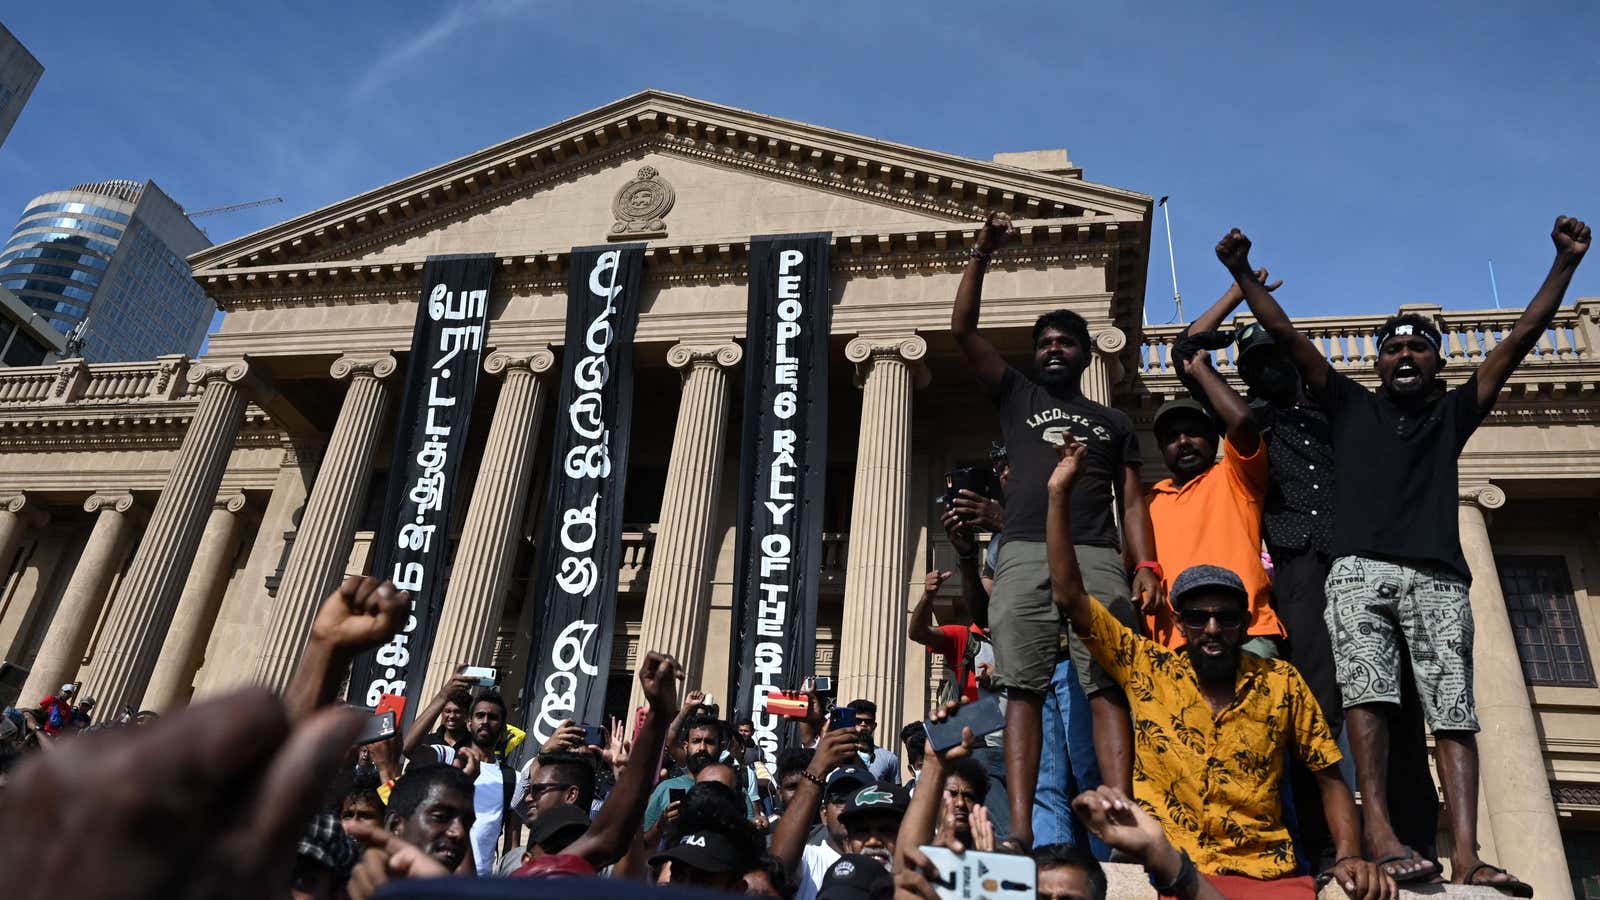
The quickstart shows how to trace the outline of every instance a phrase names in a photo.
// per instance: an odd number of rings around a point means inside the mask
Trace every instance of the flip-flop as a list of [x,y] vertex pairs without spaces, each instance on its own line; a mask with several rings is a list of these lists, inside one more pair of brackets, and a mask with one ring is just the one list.
[[[1472,868],[1461,883],[1465,885],[1490,887],[1501,891],[1511,896],[1519,898],[1531,898],[1535,895],[1532,886],[1517,879],[1504,869],[1485,862],[1481,862],[1476,866]],[[1501,882],[1479,881],[1475,880],[1477,874],[1484,869],[1510,877],[1513,881]]]
[[[1420,856],[1412,849],[1407,847],[1404,853],[1387,856],[1373,862],[1376,866],[1395,880],[1398,885],[1429,880],[1441,874],[1441,870],[1438,864]],[[1418,861],[1429,864],[1428,866],[1408,873],[1396,873],[1383,868],[1390,863],[1404,863]]]

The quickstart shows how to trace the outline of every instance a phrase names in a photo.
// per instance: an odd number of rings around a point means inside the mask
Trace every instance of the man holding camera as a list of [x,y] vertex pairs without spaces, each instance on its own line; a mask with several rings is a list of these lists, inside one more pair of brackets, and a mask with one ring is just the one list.
[[[1010,366],[977,327],[983,279],[991,256],[1016,229],[1005,214],[993,213],[979,233],[956,296],[950,329],[975,375],[997,405],[1011,469],[1005,507],[1004,532],[988,614],[996,655],[994,681],[1008,691],[1006,769],[1012,808],[1012,840],[1024,849],[1033,842],[1032,807],[1041,764],[1043,707],[1046,696],[1064,694],[1065,682],[1075,672],[1091,708],[1093,738],[1099,771],[1106,782],[1131,791],[1132,727],[1123,693],[1065,626],[1051,601],[1045,544],[1046,484],[1056,461],[1055,446],[1064,438],[1082,443],[1089,453],[1074,501],[1073,539],[1093,591],[1128,627],[1139,627],[1133,602],[1150,611],[1161,601],[1161,577],[1139,472],[1141,461],[1133,427],[1126,415],[1085,398],[1079,385],[1094,352],[1086,321],[1076,312],[1057,310],[1040,317],[1033,328],[1033,371],[1030,376]],[[1131,591],[1112,505],[1120,498],[1125,541],[1136,564]],[[1049,769],[1067,775],[1066,760],[1054,759]],[[1064,748],[1053,740],[1048,752],[1061,757]]]

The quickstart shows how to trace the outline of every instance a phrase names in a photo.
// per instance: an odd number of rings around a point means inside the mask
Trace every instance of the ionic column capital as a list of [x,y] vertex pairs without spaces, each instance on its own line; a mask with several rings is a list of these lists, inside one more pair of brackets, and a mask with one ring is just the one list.
[[205,385],[219,381],[238,386],[243,385],[252,374],[250,363],[246,360],[225,361],[202,363],[196,363],[188,367],[184,377],[190,384]]
[[669,365],[686,373],[697,365],[711,365],[726,369],[732,369],[742,361],[743,349],[731,340],[723,342],[685,342],[676,344],[668,350],[666,359]]
[[32,527],[43,526],[49,519],[49,513],[36,503],[30,503],[30,496],[24,492],[0,494],[0,511],[8,512],[19,518],[23,524]]
[[1485,511],[1491,511],[1503,507],[1507,499],[1506,495],[1503,489],[1493,484],[1487,483],[1463,483],[1458,486],[1458,498],[1463,504],[1470,503]]
[[915,334],[895,336],[859,335],[846,344],[845,357],[856,366],[856,383],[859,388],[864,385],[873,365],[880,361],[896,362],[908,365],[913,373],[916,387],[925,387],[931,379],[931,374],[921,362],[927,351],[926,340]]
[[394,375],[397,370],[397,361],[390,353],[380,355],[348,355],[340,357],[330,367],[330,375],[337,380],[353,379],[361,377],[367,377],[382,381]]
[[555,361],[554,353],[546,344],[536,347],[512,349],[499,349],[488,355],[484,362],[484,368],[487,373],[493,375],[502,375],[514,371],[525,371],[535,375],[541,374],[551,369]]
[[95,513],[105,510],[113,510],[120,513],[127,513],[133,509],[135,503],[133,495],[128,492],[99,492],[90,495],[85,501],[83,507],[86,512]]
[[1092,342],[1096,353],[1106,356],[1114,356],[1120,353],[1125,347],[1127,343],[1127,336],[1122,330],[1114,326],[1108,326],[1093,335]]
[[246,495],[241,490],[220,494],[213,502],[213,511],[225,511],[236,515],[244,511],[248,502]]
[[15,513],[22,513],[28,504],[28,496],[22,492],[0,494],[0,511]]

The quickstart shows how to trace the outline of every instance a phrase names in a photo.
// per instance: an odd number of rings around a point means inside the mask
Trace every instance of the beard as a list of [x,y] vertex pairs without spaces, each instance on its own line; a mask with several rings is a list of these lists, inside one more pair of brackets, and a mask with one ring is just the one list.
[[686,759],[686,769],[693,775],[698,775],[699,772],[711,764],[717,761],[717,756],[707,752],[698,752],[689,755]]
[[1219,656],[1209,656],[1202,652],[1192,640],[1184,646],[1198,678],[1203,681],[1217,681],[1234,678],[1237,672],[1240,650],[1236,647]]

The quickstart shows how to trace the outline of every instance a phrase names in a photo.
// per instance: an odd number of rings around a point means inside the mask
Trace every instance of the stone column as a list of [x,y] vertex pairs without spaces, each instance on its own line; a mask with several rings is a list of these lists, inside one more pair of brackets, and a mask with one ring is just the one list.
[[[685,665],[686,685],[701,688],[705,639],[709,610],[712,551],[720,534],[713,526],[719,504],[728,413],[730,374],[742,358],[742,349],[731,341],[717,344],[679,344],[668,350],[667,361],[681,372],[683,382],[656,542],[652,555],[639,642],[640,651],[657,650],[671,653]],[[644,698],[635,678],[628,709],[638,708]]]
[[112,714],[141,701],[154,666],[243,419],[246,402],[244,383],[249,375],[249,365],[242,361],[225,366],[195,365],[186,376],[191,383],[203,385],[203,393],[175,461],[111,611],[84,693],[98,697],[99,708]]
[[35,508],[29,508],[28,496],[21,492],[0,495],[0,580],[7,574],[6,569],[22,541],[23,535],[29,530],[41,527],[48,519],[48,515]]
[[1124,373],[1119,354],[1126,345],[1127,339],[1125,333],[1112,325],[1092,335],[1093,345],[1089,368],[1085,371],[1081,385],[1081,391],[1086,398],[1103,405],[1111,406],[1114,388],[1122,380]]
[[54,693],[77,675],[111,582],[126,557],[135,525],[134,500],[130,493],[96,493],[84,502],[85,511],[97,514],[93,528],[48,627],[19,698],[19,703],[35,704],[43,697]]
[[441,688],[458,664],[489,665],[528,501],[532,465],[547,392],[540,376],[554,365],[554,356],[547,347],[515,352],[498,350],[487,357],[484,370],[493,375],[503,375],[503,383],[479,467],[461,537],[458,542],[421,694],[413,693],[423,703]]
[[141,707],[164,713],[187,701],[227,583],[239,548],[242,512],[246,505],[245,494],[236,491],[217,498],[203,532],[187,581],[181,594]]
[[1461,547],[1472,574],[1471,603],[1475,629],[1474,686],[1481,731],[1477,738],[1488,821],[1479,821],[1479,832],[1491,829],[1499,861],[1537,889],[1542,900],[1571,900],[1573,894],[1537,728],[1499,580],[1488,529],[1487,511],[1502,507],[1507,497],[1499,487],[1479,484],[1462,486],[1458,517]]
[[387,354],[374,357],[340,357],[330,368],[332,378],[351,381],[311,492],[276,596],[257,665],[255,681],[279,693],[286,688],[299,659],[318,608],[329,593],[338,585],[349,557],[355,528],[363,507],[373,459],[389,397],[388,379],[396,372],[396,359]]
[[[857,383],[864,389],[852,504],[839,656],[844,661],[837,691],[841,703],[864,697],[875,702],[887,723],[902,709],[909,588],[912,573],[908,558],[910,447],[913,389],[927,382],[927,372],[920,362],[927,350],[922,337],[878,338],[861,336],[848,343],[845,357],[857,366]],[[878,734],[878,742],[888,747],[896,743],[894,734]]]

